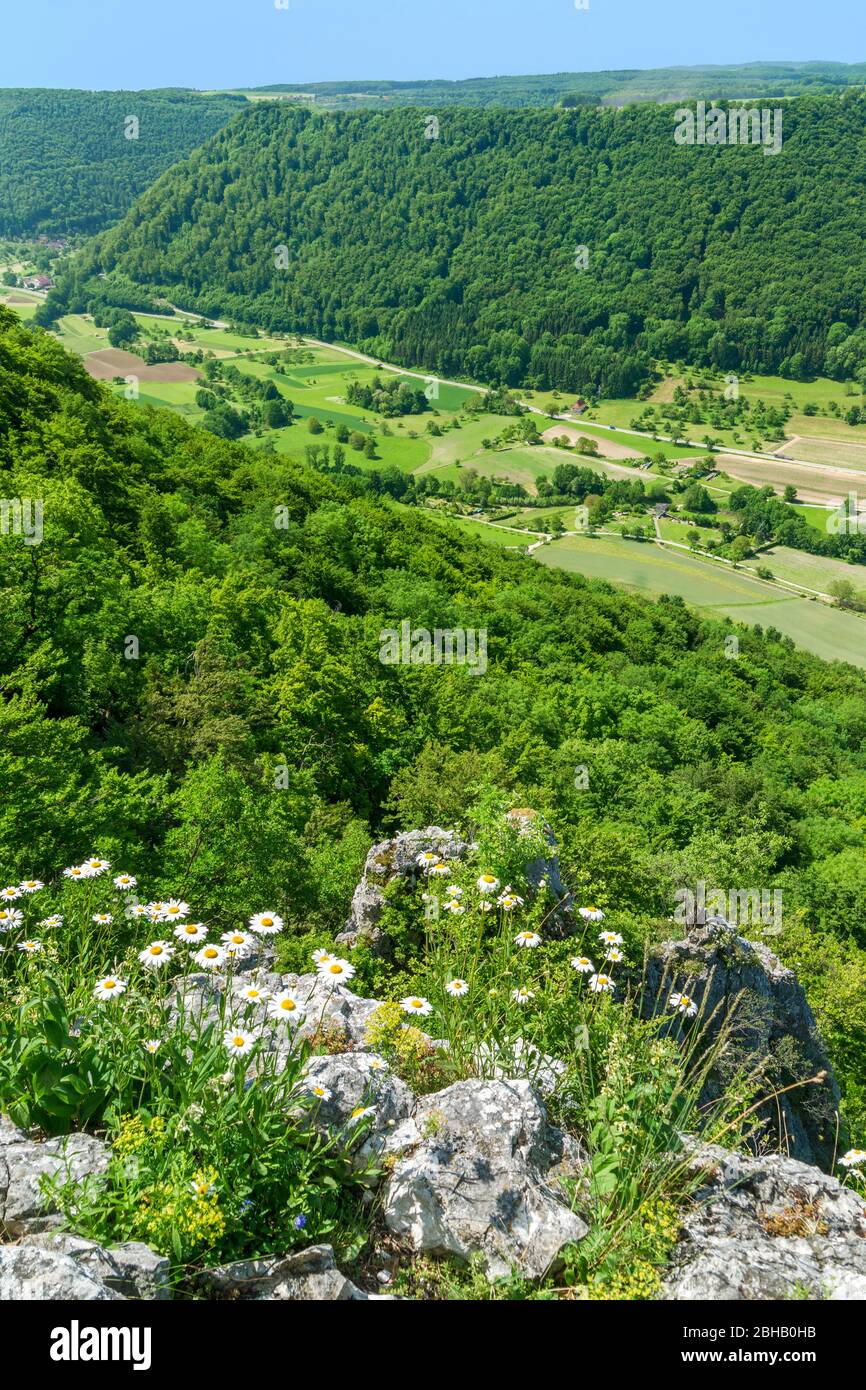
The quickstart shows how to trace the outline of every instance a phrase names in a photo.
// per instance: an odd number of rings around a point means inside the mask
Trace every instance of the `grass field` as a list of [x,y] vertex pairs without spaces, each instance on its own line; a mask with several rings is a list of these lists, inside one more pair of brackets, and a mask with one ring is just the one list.
[[866,591],[866,568],[860,565],[849,565],[845,561],[779,546],[775,546],[762,552],[758,556],[743,563],[743,568],[754,570],[759,566],[768,568],[777,578],[825,593],[829,592],[829,585],[838,580],[846,580],[852,583],[856,590]]
[[647,542],[624,541],[608,537],[584,538],[570,537],[544,545],[534,554],[541,563],[605,580],[652,598],[664,594],[679,595],[691,606],[716,617],[724,617],[753,626],[774,627],[802,647],[827,660],[842,660],[866,668],[866,619],[784,591],[716,562],[706,561]]

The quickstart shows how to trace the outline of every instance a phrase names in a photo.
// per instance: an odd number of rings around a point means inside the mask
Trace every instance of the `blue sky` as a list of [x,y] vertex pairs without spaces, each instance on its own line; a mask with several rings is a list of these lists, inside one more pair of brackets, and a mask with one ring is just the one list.
[[618,0],[588,0],[589,10],[576,10],[574,0],[287,0],[288,9],[276,9],[279,0],[4,0],[0,29],[0,86],[71,86],[101,88],[246,86],[353,78],[431,78],[786,59],[866,60],[866,8],[861,0]]

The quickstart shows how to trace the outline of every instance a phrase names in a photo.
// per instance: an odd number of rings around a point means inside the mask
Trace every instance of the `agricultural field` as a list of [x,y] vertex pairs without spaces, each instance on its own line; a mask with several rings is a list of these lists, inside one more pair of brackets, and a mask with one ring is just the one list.
[[841,580],[851,582],[855,589],[866,592],[866,568],[827,556],[816,555],[782,546],[774,546],[761,551],[759,555],[743,562],[743,568],[753,570],[759,567],[769,569],[776,578],[822,593],[827,593],[832,582]]
[[866,669],[866,619],[785,591],[720,562],[708,561],[649,542],[627,541],[605,536],[590,538],[569,537],[546,544],[533,553],[541,563],[610,582],[653,598],[663,594],[680,595],[689,605],[709,615],[728,618],[752,626],[772,627],[825,660],[844,660]]
[[[752,429],[742,423],[735,429],[718,429],[708,422],[676,424],[661,417],[656,424],[656,433],[674,435],[703,446],[707,435],[720,447],[749,450],[757,443],[761,453],[866,471],[866,424],[850,426],[843,417],[852,406],[863,407],[864,396],[857,382],[842,382],[820,377],[806,383],[775,376],[744,374],[739,378],[739,393],[752,405],[761,400],[768,409],[786,407],[791,413],[784,429],[784,440],[757,439]],[[646,404],[660,406],[672,400],[676,388],[690,381],[696,386],[704,386],[718,394],[726,389],[725,374],[695,369],[688,374],[660,363],[666,373],[645,401],[604,397],[574,424],[582,432],[594,421],[627,430],[632,421],[638,419]],[[527,404],[554,414],[563,414],[575,397],[561,393],[532,391],[521,393]],[[653,453],[659,445],[651,439],[645,440],[641,451]],[[806,406],[816,413],[804,414]]]

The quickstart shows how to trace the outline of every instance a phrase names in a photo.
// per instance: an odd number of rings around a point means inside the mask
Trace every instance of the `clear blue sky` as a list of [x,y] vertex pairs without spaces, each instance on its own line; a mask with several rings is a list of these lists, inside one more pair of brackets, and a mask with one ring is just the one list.
[[0,86],[52,86],[106,88],[250,86],[354,78],[432,78],[787,59],[866,60],[866,5],[857,0],[589,0],[589,11],[576,11],[574,0],[288,0],[288,10],[278,10],[272,0],[5,0],[0,15]]

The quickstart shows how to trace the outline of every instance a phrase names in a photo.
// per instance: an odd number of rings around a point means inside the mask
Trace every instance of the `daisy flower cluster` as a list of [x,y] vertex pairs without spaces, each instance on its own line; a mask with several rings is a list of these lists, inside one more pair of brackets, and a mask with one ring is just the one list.
[[[571,966],[579,976],[588,976],[588,987],[591,992],[597,994],[612,994],[615,989],[613,969],[617,964],[628,965],[622,950],[623,939],[620,933],[603,929],[598,935],[599,948],[603,953],[603,964],[608,968],[599,970],[589,956],[582,954],[571,959]],[[598,907],[580,907],[579,912],[584,921],[597,923],[604,920],[604,914]]]

